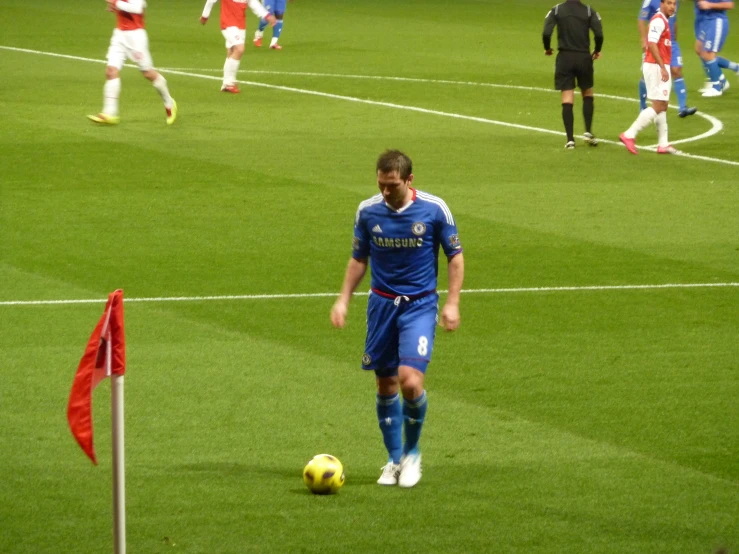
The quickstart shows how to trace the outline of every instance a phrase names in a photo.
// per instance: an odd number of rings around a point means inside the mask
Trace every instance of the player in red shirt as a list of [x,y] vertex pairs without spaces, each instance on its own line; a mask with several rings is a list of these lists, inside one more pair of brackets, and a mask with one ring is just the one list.
[[641,112],[629,129],[620,135],[620,140],[632,154],[637,154],[635,140],[638,133],[654,122],[658,135],[658,145],[657,152],[661,154],[673,154],[678,151],[668,143],[668,128],[666,116],[672,84],[669,64],[672,56],[671,35],[668,19],[675,13],[676,5],[676,0],[661,0],[660,9],[650,20],[647,41],[647,48],[643,68],[644,79],[647,87],[647,98],[652,101],[652,105]]
[[[246,34],[246,8],[247,4],[254,14],[261,19],[267,19],[271,26],[276,25],[277,19],[267,11],[258,0],[222,0],[220,21],[222,33],[225,39],[225,44],[227,52],[227,56],[224,66],[224,73],[221,91],[235,94],[240,92],[236,84],[236,76],[244,50],[244,46]],[[207,0],[200,18],[200,24],[206,25],[213,6],[218,0]]]
[[152,82],[164,102],[167,124],[171,125],[175,121],[177,113],[177,104],[170,94],[164,77],[154,69],[148,43],[148,37],[144,24],[145,0],[106,0],[108,10],[117,14],[117,26],[113,33],[107,54],[106,83],[104,87],[104,104],[102,112],[95,115],[89,115],[88,118],[96,123],[114,125],[120,123],[119,110],[119,100],[121,85],[119,73],[127,59],[136,63],[143,76]]

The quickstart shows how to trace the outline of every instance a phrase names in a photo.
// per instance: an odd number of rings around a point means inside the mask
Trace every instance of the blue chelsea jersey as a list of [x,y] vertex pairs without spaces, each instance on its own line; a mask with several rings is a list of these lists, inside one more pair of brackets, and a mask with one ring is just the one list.
[[[654,15],[660,10],[660,0],[644,0],[640,11],[639,20],[649,22]],[[674,42],[675,32],[675,27],[679,6],[679,2],[676,2],[676,7],[675,12],[668,20],[672,39]]]
[[463,251],[454,219],[445,202],[438,197],[411,188],[413,192],[413,201],[397,211],[386,204],[381,193],[360,203],[355,219],[352,257],[356,259],[370,259],[372,289],[386,294],[414,296],[433,291],[437,285],[439,247],[449,258]]

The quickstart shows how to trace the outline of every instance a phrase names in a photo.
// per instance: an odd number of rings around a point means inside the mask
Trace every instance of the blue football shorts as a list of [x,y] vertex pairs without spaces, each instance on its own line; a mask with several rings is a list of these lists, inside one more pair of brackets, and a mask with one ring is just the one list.
[[362,358],[362,370],[374,370],[378,377],[395,376],[399,365],[409,366],[425,373],[431,359],[438,316],[438,293],[433,293],[410,301],[388,298],[370,292],[367,311],[367,334],[364,354]]
[[264,7],[272,14],[285,14],[286,8],[287,0],[264,0]]
[[729,29],[729,23],[728,18],[719,17],[709,20],[704,20],[696,24],[696,39],[701,42],[705,51],[710,52],[720,52],[724,45]]

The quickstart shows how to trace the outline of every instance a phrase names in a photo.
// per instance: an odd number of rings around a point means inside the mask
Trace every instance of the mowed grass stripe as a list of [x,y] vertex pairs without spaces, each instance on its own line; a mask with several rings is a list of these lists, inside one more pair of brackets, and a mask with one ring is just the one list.
[[[430,115],[501,126],[521,130],[564,136],[563,132],[549,129],[473,116],[430,109],[416,106],[412,106],[335,94],[312,90],[251,81],[237,80],[236,82],[243,85],[316,96],[326,98],[420,113]],[[63,54],[10,47],[0,45],[0,48],[10,50],[41,55],[47,55],[88,62],[101,63],[103,60],[73,56]],[[675,156],[739,167],[739,162],[678,151]],[[723,124],[718,120],[712,117],[712,128],[709,132],[693,137],[678,142],[683,143],[709,137],[717,133],[723,128]],[[220,81],[221,77],[174,70],[169,70],[170,74],[203,79]],[[620,146],[619,142],[601,138],[599,142],[616,146]],[[639,150],[656,152],[656,146],[638,146]],[[134,67],[127,63],[126,67]],[[583,135],[575,135],[582,139]],[[614,95],[609,98],[619,98]]]

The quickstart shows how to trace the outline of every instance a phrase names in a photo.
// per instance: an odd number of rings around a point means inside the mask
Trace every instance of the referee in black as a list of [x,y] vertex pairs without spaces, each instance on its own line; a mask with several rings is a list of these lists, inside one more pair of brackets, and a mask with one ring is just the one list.
[[[601,19],[597,12],[579,0],[567,0],[553,7],[546,16],[543,33],[543,42],[546,56],[552,56],[551,39],[555,26],[557,26],[558,52],[555,68],[555,88],[561,91],[562,116],[567,136],[566,149],[575,148],[573,129],[574,122],[573,107],[576,82],[580,89],[583,99],[583,113],[586,131],[584,135],[589,146],[597,146],[597,140],[591,130],[594,108],[593,92],[594,78],[593,61],[599,58],[604,38],[602,28]],[[590,47],[590,29],[594,33],[595,47],[591,54]]]

